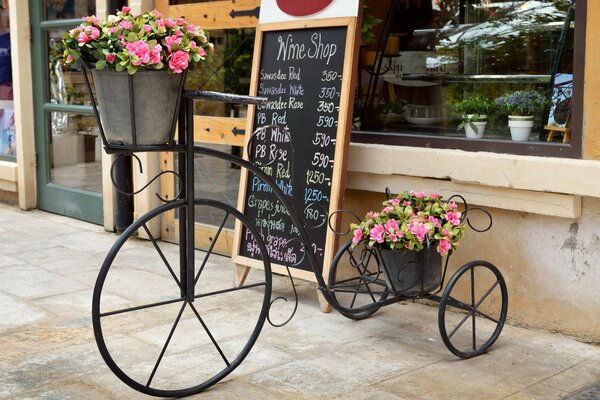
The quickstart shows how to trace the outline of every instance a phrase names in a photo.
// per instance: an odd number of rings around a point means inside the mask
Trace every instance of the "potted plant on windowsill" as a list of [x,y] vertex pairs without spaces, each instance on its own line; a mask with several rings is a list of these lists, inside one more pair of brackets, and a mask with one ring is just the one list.
[[156,10],[135,16],[131,14],[129,6],[124,8],[115,15],[109,15],[105,20],[92,16],[84,17],[82,24],[61,35],[64,50],[63,55],[66,65],[80,62],[84,70],[91,69],[97,102],[92,98],[93,104],[97,109],[103,137],[107,143],[121,145],[162,145],[172,140],[181,91],[183,87],[187,70],[196,64],[206,60],[213,47],[204,31],[181,18],[175,19],[164,17]]
[[488,116],[495,109],[495,103],[489,98],[482,96],[471,96],[455,104],[455,109],[457,113],[461,114],[461,122],[458,127],[459,130],[464,127],[466,136],[468,138],[482,138],[484,134]]
[[359,224],[350,224],[353,231],[352,248],[367,241],[369,247],[376,247],[383,262],[383,269],[389,286],[395,293],[405,295],[421,295],[434,289],[441,284],[442,257],[458,247],[467,225],[461,220],[461,215],[455,202],[446,202],[437,192],[427,196],[424,192],[411,191],[400,194],[396,197],[383,202],[384,208],[377,212],[369,211]]
[[399,98],[392,101],[384,102],[380,103],[380,122],[384,124],[398,123],[404,121],[404,114],[406,109],[407,103],[404,99]]
[[543,95],[536,91],[532,90],[527,91],[517,91],[501,96],[496,99],[496,104],[503,109],[508,112],[508,124],[511,134],[512,141],[528,141],[534,122],[534,113],[542,109],[548,104],[548,100]]

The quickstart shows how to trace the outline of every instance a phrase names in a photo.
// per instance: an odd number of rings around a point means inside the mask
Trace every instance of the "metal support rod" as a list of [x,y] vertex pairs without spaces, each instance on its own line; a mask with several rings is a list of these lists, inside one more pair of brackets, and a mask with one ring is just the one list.
[[[179,235],[180,271],[181,293],[182,298],[186,298],[187,278],[187,253],[185,244],[187,243],[187,231],[186,227],[187,217],[186,207],[181,207],[179,210]],[[186,152],[180,152],[177,157],[180,187],[180,192],[185,196],[187,195],[186,172]],[[182,106],[179,113],[178,138],[178,143],[181,147],[185,146],[186,129],[185,124],[186,123],[185,114],[187,106],[187,99],[183,108]]]
[[186,300],[190,303],[194,301],[195,273],[195,220],[194,199],[195,195],[194,190],[194,148],[193,125],[193,100],[186,100],[185,105],[185,116],[186,120],[185,127],[185,142],[186,144],[185,161],[187,173],[186,178],[186,209],[187,239],[185,243],[187,247],[186,294]]

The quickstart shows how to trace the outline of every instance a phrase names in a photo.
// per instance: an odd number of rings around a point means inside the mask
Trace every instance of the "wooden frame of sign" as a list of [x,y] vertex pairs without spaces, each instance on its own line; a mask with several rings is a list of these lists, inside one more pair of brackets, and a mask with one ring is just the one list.
[[[269,147],[282,136],[279,130],[267,129],[263,148],[258,137],[253,138],[253,154],[247,154],[250,135],[246,134],[245,159],[255,160],[266,155],[268,166],[261,169],[273,177],[309,226],[308,233],[317,257],[322,266],[324,281],[328,279],[329,267],[337,247],[337,236],[328,227],[327,218],[332,212],[340,208],[344,194],[346,170],[356,77],[358,45],[357,17],[334,18],[258,24],[256,32],[250,95],[269,97],[267,106],[249,106],[246,132],[252,132],[264,125],[284,125],[288,127],[294,147],[269,155]],[[290,218],[276,206],[280,203],[252,174],[244,170],[241,177],[237,207],[255,221],[269,250],[273,272],[286,275],[285,260],[294,266],[289,268],[293,277],[316,282],[315,274],[307,263],[307,257],[300,258],[298,244],[291,245],[285,241],[294,237]],[[251,268],[263,268],[262,260],[253,258],[252,240],[237,222],[235,230],[232,257],[237,266],[233,282],[238,285],[243,284]],[[331,309],[317,290],[322,310],[328,313]],[[302,183],[292,188],[291,183],[294,177]],[[333,216],[331,224],[337,227],[340,221]],[[282,142],[283,147],[290,145]]]

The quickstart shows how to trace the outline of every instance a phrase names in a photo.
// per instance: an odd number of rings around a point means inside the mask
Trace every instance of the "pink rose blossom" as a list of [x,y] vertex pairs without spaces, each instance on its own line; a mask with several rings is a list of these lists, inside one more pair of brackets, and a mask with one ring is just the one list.
[[436,228],[441,226],[441,224],[438,219],[433,216],[429,216],[428,221],[428,222],[432,223],[435,228],[436,226]]
[[126,20],[122,20],[124,21],[119,22],[119,24],[123,29],[130,30],[133,28],[133,24],[130,22]]
[[457,226],[460,224],[460,220],[461,214],[460,212],[448,211],[444,216],[444,218],[452,224],[452,225]]
[[97,40],[100,35],[100,31],[95,27],[87,27],[86,30],[86,35],[87,33],[91,40]]
[[187,32],[192,33],[194,32],[196,28],[193,24],[189,24],[187,27]]
[[179,30],[178,29],[175,33],[176,36],[179,37],[183,36],[183,32]]
[[173,19],[169,18],[163,20],[165,26],[171,28],[176,27],[177,24],[176,23]]
[[146,24],[144,24],[143,27],[142,27],[145,32],[148,33],[152,30],[152,27],[150,25]]
[[[214,45],[213,43],[209,43],[209,45],[208,45],[211,52],[214,52]],[[204,38],[203,42],[206,42],[206,38]]]
[[419,242],[423,242],[425,240],[425,236],[426,236],[430,229],[428,226],[416,220],[413,220],[408,226],[411,233],[417,238]]
[[383,238],[384,232],[384,227],[378,224],[373,227],[370,231],[370,240],[374,240],[378,243],[383,243],[384,241],[384,236]]
[[399,205],[400,203],[400,199],[396,198],[389,200],[388,203],[393,206],[394,206],[394,207]]
[[417,192],[411,191],[410,194],[411,195],[416,197],[420,199],[424,197],[425,195],[425,193],[423,192]]
[[451,247],[451,243],[449,239],[445,238],[441,239],[440,240],[438,246],[438,250],[441,255],[443,255],[447,253],[450,249]]
[[389,239],[393,242],[397,242],[398,241],[398,237],[394,234],[392,233],[387,235]]
[[175,73],[180,73],[184,70],[188,68],[189,54],[182,50],[177,50],[176,52],[172,53],[171,57],[169,61],[169,68]]
[[446,229],[442,229],[442,235],[447,236],[451,235],[450,234],[450,231]]
[[395,232],[399,230],[399,227],[397,221],[394,219],[390,219],[384,225],[386,232]]
[[161,62],[162,58],[161,54],[162,48],[161,44],[156,44],[151,51],[150,56],[150,63],[153,64],[157,64]]
[[439,198],[439,193],[435,192],[436,193],[432,193],[430,196],[430,199],[434,200],[438,198]]
[[139,41],[127,44],[126,48],[130,56],[133,58],[137,57],[137,60],[131,62],[135,66],[139,66],[139,65],[148,63],[150,60],[150,50],[148,44],[143,41],[139,40]]
[[113,64],[115,60],[115,55],[111,53],[107,54],[105,56],[106,61],[110,64]]
[[392,211],[393,209],[392,207],[388,206],[387,206],[381,211],[384,213],[388,213]]
[[80,43],[86,43],[90,41],[91,41],[90,37],[83,32],[80,32],[77,38],[77,41]]
[[175,45],[177,46],[181,44],[182,39],[177,37],[174,35],[170,36],[165,37],[165,44],[169,52],[173,51],[172,50],[172,46]]
[[403,206],[406,207],[410,206],[411,205],[410,201],[405,200],[403,203]]
[[454,202],[449,202],[447,205],[448,209],[451,210],[455,210],[457,208],[457,204]]
[[353,244],[357,244],[362,238],[363,234],[361,228],[359,227],[354,230],[354,235],[352,240]]
[[130,13],[131,9],[131,8],[127,6],[123,6],[122,11],[122,12],[126,14]]
[[[198,52],[201,57],[206,57],[206,55],[207,55],[205,50],[203,49],[205,48],[200,47]],[[192,43],[196,44],[193,42],[192,42]]]
[[117,32],[118,30],[118,28],[116,27],[112,27],[110,28],[109,29],[109,33],[111,33],[112,34]]
[[67,54],[66,62],[69,64],[73,63],[75,61],[73,57],[69,54],[68,56]]
[[158,19],[162,18],[162,14],[157,10],[155,9],[150,13]]

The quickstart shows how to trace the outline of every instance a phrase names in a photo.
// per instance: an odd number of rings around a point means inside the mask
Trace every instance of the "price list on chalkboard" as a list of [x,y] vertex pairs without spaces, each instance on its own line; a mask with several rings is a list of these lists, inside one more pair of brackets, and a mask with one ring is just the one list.
[[[249,158],[265,172],[291,201],[307,229],[313,251],[322,266],[326,237],[335,163],[335,152],[343,77],[344,55],[347,27],[329,27],[322,28],[264,32],[256,95],[269,98],[267,104],[255,107],[254,128],[257,132],[253,137],[249,151]],[[244,203],[245,213],[257,226],[267,247],[271,261],[277,264],[288,265],[304,270],[311,270],[304,248],[299,239],[298,232],[286,210],[277,199],[269,185],[250,172],[247,181]],[[239,254],[251,258],[260,258],[258,247],[249,232],[242,231]]]

